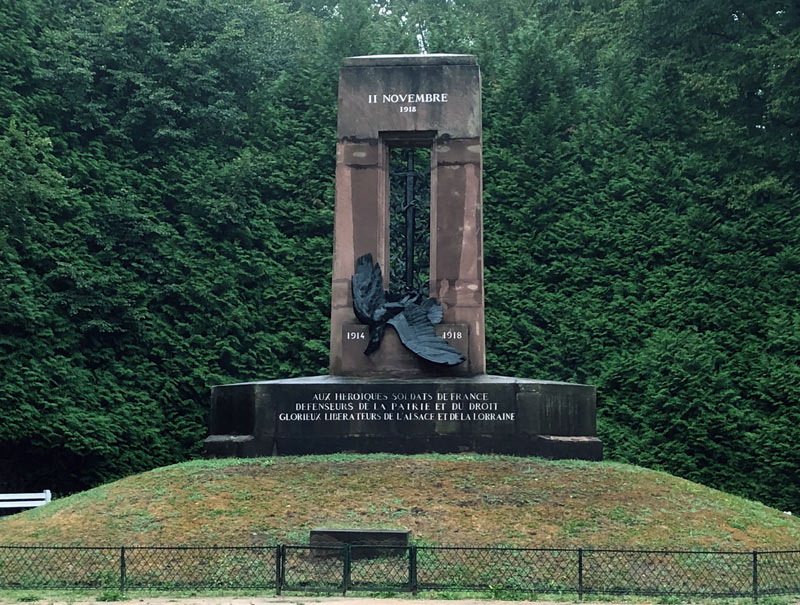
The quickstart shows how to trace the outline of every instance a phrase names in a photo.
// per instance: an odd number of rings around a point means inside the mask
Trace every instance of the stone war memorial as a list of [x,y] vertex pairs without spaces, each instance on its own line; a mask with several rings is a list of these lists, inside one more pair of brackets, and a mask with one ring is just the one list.
[[330,339],[330,375],[270,380],[214,386],[211,395],[211,434],[205,441],[206,456],[239,457],[344,452],[489,452],[557,458],[602,459],[602,444],[596,436],[596,392],[593,386],[486,374],[483,266],[481,84],[477,59],[467,54],[365,56],[346,58],[340,72]]

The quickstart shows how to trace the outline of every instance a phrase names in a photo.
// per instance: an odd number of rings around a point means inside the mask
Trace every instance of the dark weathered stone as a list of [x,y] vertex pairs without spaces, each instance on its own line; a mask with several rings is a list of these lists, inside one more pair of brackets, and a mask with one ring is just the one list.
[[[327,453],[345,451],[410,453],[467,451],[567,458],[600,459],[603,449],[595,434],[595,389],[591,386],[483,375],[469,378],[372,379],[324,376],[219,386],[212,389],[212,397],[218,407],[239,398],[254,401],[257,416],[265,419],[255,423],[252,439],[244,442],[241,436],[231,436],[227,440],[215,432],[205,441],[208,455],[227,455],[235,443],[240,456]],[[215,417],[224,412],[219,408]]]
[[543,434],[568,436],[577,435],[595,435],[595,396],[594,389],[590,392],[584,385],[546,381],[520,381],[517,399],[521,416],[519,424],[520,432],[529,435],[539,435]]
[[431,53],[429,54],[396,54],[356,56],[344,58],[343,63],[344,66],[389,66],[430,65],[476,65],[477,61],[475,55],[461,54],[437,53]]
[[355,546],[351,551],[351,559],[376,558],[386,556],[404,556],[409,543],[410,531],[404,530],[368,529],[359,528],[345,529],[323,528],[315,528],[310,531],[309,545],[321,549],[311,553],[317,556],[341,556],[340,550],[332,551],[319,547],[341,547],[346,545]]
[[[455,139],[480,137],[482,129],[480,87],[480,75],[476,57],[468,55],[439,55],[433,60],[419,60],[420,55],[395,55],[391,64],[383,57],[354,57],[346,60],[340,71],[338,123],[339,140],[358,141],[379,139],[383,133],[423,132],[436,132],[437,136]],[[446,94],[446,100],[423,101],[416,104],[416,111],[402,112],[400,106],[413,106],[414,102],[403,102],[403,95],[411,94]],[[377,95],[374,103],[368,95]],[[383,95],[390,95],[385,103]]]
[[[211,389],[211,434],[204,442],[206,456],[214,457],[247,457],[272,455],[274,448],[274,438],[276,427],[276,418],[271,398],[274,392],[267,382],[253,382],[218,386]],[[229,420],[229,416],[235,418],[235,421]]]
[[[579,458],[589,460],[600,461],[603,457],[602,443],[597,437],[581,436],[568,436],[538,435],[532,444],[532,453],[545,458],[560,459]],[[580,452],[581,456],[576,456],[575,452]]]

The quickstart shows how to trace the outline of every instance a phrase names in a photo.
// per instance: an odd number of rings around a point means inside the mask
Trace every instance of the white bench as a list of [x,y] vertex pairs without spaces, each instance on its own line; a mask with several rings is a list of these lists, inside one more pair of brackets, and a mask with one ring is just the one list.
[[51,493],[49,489],[42,492],[36,493],[22,493],[0,494],[0,509],[7,508],[31,508],[40,506],[51,502]]

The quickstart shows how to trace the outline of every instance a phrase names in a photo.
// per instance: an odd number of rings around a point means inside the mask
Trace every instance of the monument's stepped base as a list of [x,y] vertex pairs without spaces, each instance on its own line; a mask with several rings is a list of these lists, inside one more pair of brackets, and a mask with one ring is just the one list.
[[212,457],[240,457],[341,452],[442,453],[466,451],[591,460],[602,460],[602,443],[596,438],[595,415],[595,387],[585,385],[486,375],[464,378],[376,379],[324,376],[223,385],[212,388],[212,435],[204,441],[206,455]]

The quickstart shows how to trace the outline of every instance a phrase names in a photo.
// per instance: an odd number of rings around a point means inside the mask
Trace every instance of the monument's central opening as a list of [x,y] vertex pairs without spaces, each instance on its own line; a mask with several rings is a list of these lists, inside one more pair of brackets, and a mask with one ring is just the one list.
[[389,216],[390,293],[400,296],[416,292],[427,297],[430,290],[430,210],[431,188],[431,151],[429,147],[414,147],[392,146],[389,150]]

